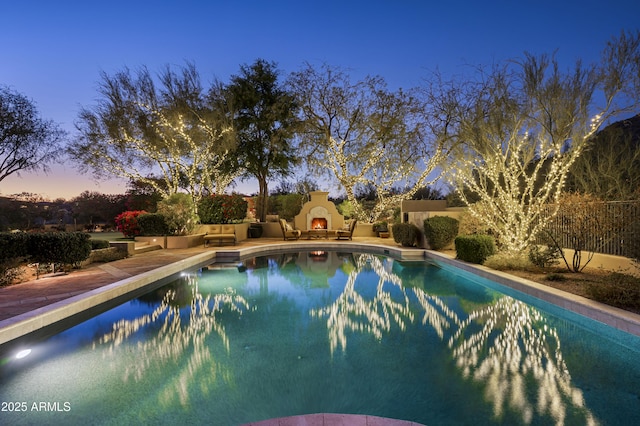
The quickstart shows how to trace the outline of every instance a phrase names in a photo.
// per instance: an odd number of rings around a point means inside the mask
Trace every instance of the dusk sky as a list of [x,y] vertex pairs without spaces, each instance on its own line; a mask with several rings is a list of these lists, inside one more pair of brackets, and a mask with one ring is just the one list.
[[[325,63],[350,69],[352,77],[381,74],[392,88],[418,86],[424,77],[437,68],[445,74],[460,73],[466,65],[490,64],[522,56],[525,51],[537,54],[557,52],[558,59],[568,67],[579,57],[588,63],[597,61],[604,44],[623,30],[637,30],[640,26],[640,0],[580,1],[575,0],[499,1],[425,0],[257,1],[137,0],[100,2],[88,0],[4,1],[0,9],[0,85],[5,85],[33,100],[43,118],[55,121],[73,137],[75,133],[74,123],[80,108],[95,104],[100,71],[112,74],[126,67],[134,69],[145,66],[155,73],[167,64],[181,66],[187,61],[194,63],[205,83],[215,77],[226,82],[229,76],[238,73],[241,64],[251,64],[258,58],[276,62],[284,75],[299,69],[305,60],[315,65]],[[71,198],[86,190],[108,193],[125,193],[126,183],[118,181],[95,182],[90,175],[78,175],[75,163],[53,166],[51,173],[13,175],[0,182],[0,196],[28,191],[51,198]],[[252,192],[258,190],[250,182],[238,185],[237,190]]]

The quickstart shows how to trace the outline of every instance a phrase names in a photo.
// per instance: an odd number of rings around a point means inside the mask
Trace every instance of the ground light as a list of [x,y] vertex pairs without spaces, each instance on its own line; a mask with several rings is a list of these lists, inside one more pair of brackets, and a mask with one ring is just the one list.
[[31,349],[25,349],[18,352],[15,357],[16,359],[20,359],[24,358],[30,354],[31,353]]

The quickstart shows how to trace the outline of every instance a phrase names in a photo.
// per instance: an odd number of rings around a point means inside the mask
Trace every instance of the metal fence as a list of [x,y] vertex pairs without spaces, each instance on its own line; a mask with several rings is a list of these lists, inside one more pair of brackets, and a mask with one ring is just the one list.
[[[627,202],[615,202],[587,203],[571,206],[568,212],[562,208],[545,229],[555,237],[563,248],[573,248],[578,244],[581,249],[599,253],[630,257],[635,252],[637,256],[640,240],[640,201],[631,201]],[[555,206],[549,205],[546,214],[551,214]],[[544,243],[544,233],[539,238],[539,243]]]

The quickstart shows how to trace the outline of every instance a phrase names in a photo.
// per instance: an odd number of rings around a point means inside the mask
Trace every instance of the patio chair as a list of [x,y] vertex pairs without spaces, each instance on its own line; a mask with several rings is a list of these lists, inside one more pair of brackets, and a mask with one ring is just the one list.
[[289,225],[285,219],[279,219],[279,221],[283,235],[283,239],[286,240],[293,239],[297,240],[299,239],[301,235],[301,231],[296,229],[293,229],[290,224]]
[[352,236],[355,229],[357,223],[357,219],[353,219],[348,222],[347,222],[343,228],[336,230],[336,238],[337,240],[344,239],[352,240]]

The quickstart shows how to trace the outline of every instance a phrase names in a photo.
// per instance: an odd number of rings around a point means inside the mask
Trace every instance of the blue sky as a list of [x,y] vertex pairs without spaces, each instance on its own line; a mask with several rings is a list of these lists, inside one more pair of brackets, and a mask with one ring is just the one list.
[[[624,30],[640,29],[640,0],[591,1],[564,0],[514,1],[413,0],[241,1],[199,0],[109,1],[21,0],[0,6],[0,82],[32,99],[43,117],[57,122],[73,136],[73,123],[81,106],[95,104],[97,83],[101,71],[113,73],[125,67],[135,69],[143,65],[156,72],[166,65],[182,65],[187,61],[194,62],[204,80],[216,78],[226,81],[231,74],[237,73],[241,64],[252,64],[258,57],[277,62],[284,75],[299,68],[303,62],[326,63],[350,69],[352,76],[382,75],[392,88],[417,86],[436,67],[446,74],[461,73],[467,65],[489,64],[523,56],[524,51],[535,53],[557,53],[559,59],[568,66],[580,57],[588,63],[597,61],[604,43]],[[123,193],[127,187],[121,181],[94,182],[90,176],[78,176],[74,163],[53,167],[52,173],[14,175],[0,182],[0,194],[5,195],[24,191],[42,194],[50,198],[72,198],[84,190],[94,190],[106,193]],[[249,182],[238,186],[240,190],[253,190]]]

